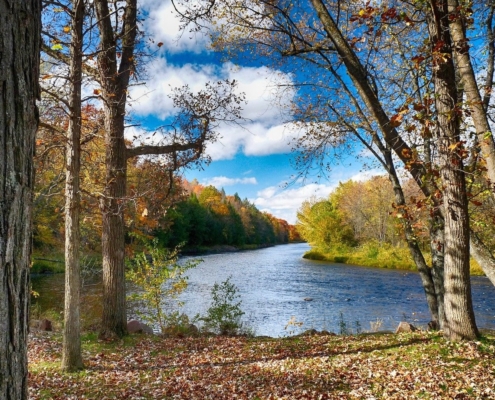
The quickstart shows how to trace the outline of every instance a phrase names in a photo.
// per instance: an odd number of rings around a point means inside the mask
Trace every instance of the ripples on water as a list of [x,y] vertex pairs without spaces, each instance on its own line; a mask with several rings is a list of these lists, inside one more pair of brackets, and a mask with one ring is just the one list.
[[[324,329],[338,333],[343,319],[347,328],[355,331],[357,322],[362,330],[371,330],[370,322],[382,321],[380,329],[395,329],[399,322],[404,320],[419,325],[426,325],[430,319],[419,275],[414,272],[361,267],[313,261],[302,259],[303,253],[309,249],[308,244],[292,244],[251,251],[203,256],[204,262],[189,273],[189,286],[182,298],[186,304],[184,310],[190,315],[204,312],[209,304],[209,293],[214,283],[223,281],[232,276],[231,281],[237,285],[242,299],[242,308],[246,313],[245,318],[257,335],[282,336],[297,329],[293,327],[284,328],[291,317],[305,324],[299,330],[314,328],[318,330]],[[495,328],[495,288],[485,277],[473,277],[472,281],[475,309],[478,326]],[[313,301],[304,301],[309,297]]]
[[[238,287],[247,324],[257,335],[282,336],[300,332],[307,329],[328,330],[339,334],[344,320],[347,329],[356,331],[356,321],[364,332],[371,329],[370,322],[381,321],[381,329],[394,330],[400,321],[405,320],[419,326],[426,325],[429,320],[429,315],[424,294],[418,274],[414,272],[371,268],[304,260],[302,256],[309,248],[307,244],[292,244],[251,251],[208,255],[200,257],[205,261],[189,272],[189,286],[181,298],[185,303],[183,311],[189,315],[204,314],[210,303],[210,292],[215,282],[221,283],[231,276],[231,281]],[[485,277],[472,277],[472,283],[474,304],[478,327],[495,329],[495,287]],[[44,277],[33,286],[44,296],[48,296],[60,304],[64,303],[56,299],[63,291],[63,278],[59,277]],[[283,329],[292,317],[297,321],[305,323],[300,328],[293,326]],[[43,294],[49,286],[54,293]],[[304,301],[309,297],[313,301]]]

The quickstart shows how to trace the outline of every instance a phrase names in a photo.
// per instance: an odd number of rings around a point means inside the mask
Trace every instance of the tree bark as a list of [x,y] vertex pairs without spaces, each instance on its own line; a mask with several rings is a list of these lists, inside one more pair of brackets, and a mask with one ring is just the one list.
[[33,159],[38,115],[35,101],[39,96],[38,80],[39,76],[39,59],[41,16],[41,4],[38,0],[15,1],[0,0],[0,333],[0,400],[22,400],[28,397],[27,341],[29,306],[29,277],[31,257],[32,206],[32,192],[34,181]]
[[[487,113],[493,78],[493,34],[491,26],[494,6],[491,5],[486,22],[488,33],[488,57],[489,57],[485,87],[486,96],[483,100],[476,79],[469,52],[469,45],[466,35],[465,20],[459,8],[459,2],[455,0],[448,0],[449,20],[450,33],[452,38],[457,70],[461,79],[462,87],[466,97],[468,107],[471,111],[472,120],[476,130],[477,138],[487,170],[488,185],[495,198],[495,144]],[[484,251],[484,243],[478,238],[471,243],[472,255],[476,259],[491,282],[495,285],[495,258]]]
[[98,0],[94,2],[100,34],[100,51],[98,57],[98,66],[104,102],[105,121],[106,167],[106,182],[104,194],[100,201],[103,222],[102,233],[103,277],[103,312],[100,336],[106,338],[121,337],[127,333],[126,297],[125,288],[125,266],[124,262],[125,248],[124,203],[126,193],[126,147],[124,137],[124,123],[128,85],[133,63],[135,41],[137,29],[137,9],[136,0],[127,0],[124,13],[122,48],[120,66],[117,61],[116,37],[112,26],[111,15],[107,0]]
[[438,128],[436,134],[440,163],[440,173],[443,189],[444,224],[445,222],[444,238],[445,248],[444,252],[445,324],[443,328],[445,337],[450,340],[475,339],[478,335],[472,303],[469,269],[469,226],[468,203],[462,157],[460,153],[460,123],[458,115],[455,111],[458,101],[457,97],[456,72],[452,56],[451,39],[448,28],[448,15],[446,3],[433,0],[430,3],[431,8],[427,14],[433,65],[433,77]]
[[452,40],[452,46],[455,57],[457,70],[459,74],[469,109],[471,110],[471,114],[478,138],[478,142],[481,148],[482,154],[486,164],[489,183],[493,193],[495,196],[495,145],[484,104],[479,90],[469,53],[469,44],[465,34],[465,28],[464,18],[461,11],[459,11],[459,4],[457,0],[448,0],[449,22],[448,26]]
[[67,134],[66,155],[65,213],[65,295],[62,368],[67,371],[75,371],[83,368],[81,349],[80,326],[80,290],[81,286],[80,269],[80,157],[81,119],[82,54],[84,10],[84,0],[73,0],[71,29],[72,39],[70,53],[69,80],[70,87],[69,110],[70,114],[69,125]]

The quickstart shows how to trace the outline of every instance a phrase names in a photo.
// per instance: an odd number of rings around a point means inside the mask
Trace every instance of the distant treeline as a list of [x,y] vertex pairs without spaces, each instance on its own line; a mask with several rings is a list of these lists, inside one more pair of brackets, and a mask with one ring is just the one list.
[[[128,196],[122,203],[125,209],[125,217],[128,248],[132,250],[133,234],[157,237],[162,246],[171,248],[181,244],[193,249],[214,246],[225,245],[248,248],[283,243],[300,240],[295,228],[286,222],[258,209],[246,199],[242,200],[238,195],[226,195],[224,190],[219,190],[212,186],[203,186],[195,180],[191,182],[177,177],[170,178],[170,174],[157,163],[145,160],[128,164]],[[62,165],[63,158],[52,157],[52,164],[38,163],[33,242],[37,256],[43,258],[42,254],[62,254],[64,242],[64,206],[62,174],[57,170]],[[102,192],[101,184],[104,180],[101,164],[94,162],[94,168],[83,176],[87,189],[81,193],[81,254],[98,254],[101,250],[102,223],[97,194]],[[95,145],[95,153],[98,157],[99,147]]]
[[289,225],[285,220],[279,219],[266,212],[262,212],[246,199],[242,200],[238,195],[226,195],[224,190],[219,190],[212,186],[205,187],[194,181],[190,183],[186,182],[182,183],[189,197],[179,202],[169,209],[164,217],[166,229],[157,229],[154,234],[159,238],[160,243],[168,247],[174,247],[181,243],[185,243],[187,247],[206,247],[219,245],[242,246],[253,245],[257,246],[286,243],[300,240],[294,226]]

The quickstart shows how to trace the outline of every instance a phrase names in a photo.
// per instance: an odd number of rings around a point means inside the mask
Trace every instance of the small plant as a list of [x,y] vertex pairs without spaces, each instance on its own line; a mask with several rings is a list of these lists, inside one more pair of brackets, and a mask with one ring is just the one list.
[[291,317],[284,328],[288,333],[290,335],[291,335],[295,334],[298,329],[298,328],[302,327],[304,323],[299,321],[297,321],[295,316],[291,316]]
[[342,312],[340,312],[339,323],[339,331],[340,335],[349,335],[350,333],[349,329],[345,320]]
[[357,335],[361,334],[362,333],[362,329],[361,324],[358,319],[357,321],[356,319],[355,324],[355,331]]
[[225,335],[229,335],[238,334],[242,328],[242,323],[240,319],[244,313],[241,309],[241,301],[237,301],[240,297],[238,293],[238,288],[230,282],[230,276],[227,280],[219,284],[215,283],[211,291],[212,302],[206,313],[207,315],[198,319],[204,323],[204,330]]
[[[146,321],[154,325],[158,325],[162,333],[168,332],[172,323],[179,321],[180,314],[171,312],[167,314],[165,310],[171,299],[175,300],[187,287],[187,277],[183,275],[187,270],[197,266],[202,260],[194,260],[181,264],[177,264],[180,246],[171,251],[167,249],[160,248],[156,239],[149,241],[142,239],[146,250],[136,255],[133,259],[128,261],[127,279],[139,287],[141,291],[131,294],[128,299],[138,302],[141,307],[136,313]],[[176,302],[178,308],[183,304]],[[185,320],[182,316],[181,323]]]
[[370,321],[370,324],[371,332],[378,332],[381,328],[383,324],[383,320],[377,318],[376,321]]

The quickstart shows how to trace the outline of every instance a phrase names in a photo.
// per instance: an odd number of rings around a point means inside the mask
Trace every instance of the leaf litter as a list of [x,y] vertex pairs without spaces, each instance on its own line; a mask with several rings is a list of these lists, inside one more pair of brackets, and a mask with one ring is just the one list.
[[348,336],[315,335],[283,338],[212,337],[162,338],[154,336],[134,335],[114,344],[83,339],[85,370],[75,373],[67,373],[60,370],[62,344],[60,334],[31,333],[29,345],[29,399],[292,399],[467,399],[495,399],[495,336],[485,336],[477,342],[448,343],[437,333],[420,332],[396,335],[387,334]]

